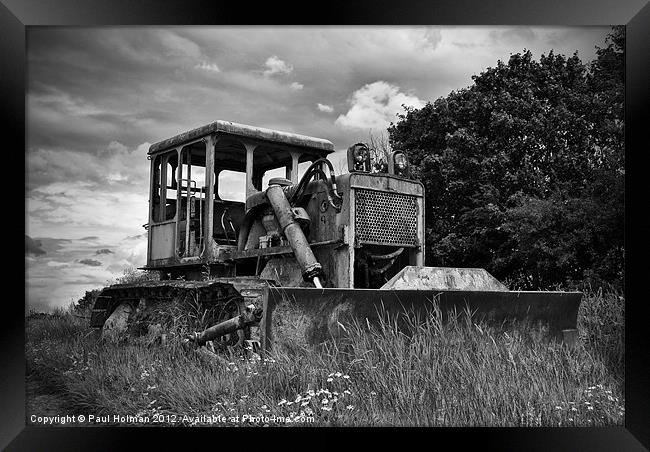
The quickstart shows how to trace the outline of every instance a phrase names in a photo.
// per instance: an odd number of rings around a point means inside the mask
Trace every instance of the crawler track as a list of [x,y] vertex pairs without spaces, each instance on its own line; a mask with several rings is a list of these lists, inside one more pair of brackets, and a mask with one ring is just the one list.
[[164,281],[148,281],[131,284],[119,284],[110,286],[102,290],[93,308],[91,319],[91,327],[101,328],[112,312],[121,304],[127,302],[140,311],[147,305],[186,300],[191,299],[196,306],[211,310],[213,319],[217,321],[229,318],[239,310],[242,303],[242,297],[232,285],[228,283],[213,281],[189,281],[168,280]]

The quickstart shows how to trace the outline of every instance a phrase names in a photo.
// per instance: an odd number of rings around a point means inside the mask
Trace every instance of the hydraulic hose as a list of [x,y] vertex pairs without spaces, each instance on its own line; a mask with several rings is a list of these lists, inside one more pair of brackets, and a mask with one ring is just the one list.
[[[320,175],[324,182],[328,184],[329,188],[327,195],[328,201],[335,209],[340,211],[340,202],[342,199],[341,195],[338,193],[335,179],[335,175],[332,163],[328,160],[324,158],[320,158],[313,162],[308,168],[298,184],[296,189],[291,196],[289,200],[290,204],[294,205],[299,198],[309,182],[313,177],[316,174]],[[322,164],[328,165],[330,175],[329,180],[321,167]],[[339,204],[334,203],[334,197],[338,200]]]

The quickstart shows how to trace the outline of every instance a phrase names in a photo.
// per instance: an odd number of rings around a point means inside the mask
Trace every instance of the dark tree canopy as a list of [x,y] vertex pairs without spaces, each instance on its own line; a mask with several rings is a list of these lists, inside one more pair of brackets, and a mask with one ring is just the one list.
[[392,147],[406,151],[426,190],[427,265],[482,267],[522,288],[544,288],[587,280],[593,284],[604,282],[620,284],[623,278],[624,148],[623,134],[624,64],[624,27],[614,27],[604,48],[597,50],[597,58],[590,64],[583,63],[576,54],[568,57],[551,52],[534,61],[530,50],[512,55],[507,63],[501,61],[473,78],[474,85],[451,93],[419,109],[408,108],[388,130]]

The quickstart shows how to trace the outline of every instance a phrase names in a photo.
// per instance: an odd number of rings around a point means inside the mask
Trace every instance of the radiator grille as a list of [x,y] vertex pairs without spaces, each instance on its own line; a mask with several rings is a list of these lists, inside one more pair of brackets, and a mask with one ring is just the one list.
[[418,245],[417,222],[418,209],[417,204],[417,197],[408,195],[363,189],[355,189],[355,206],[356,211],[355,226],[357,240],[361,243],[368,243],[407,246],[414,246]]

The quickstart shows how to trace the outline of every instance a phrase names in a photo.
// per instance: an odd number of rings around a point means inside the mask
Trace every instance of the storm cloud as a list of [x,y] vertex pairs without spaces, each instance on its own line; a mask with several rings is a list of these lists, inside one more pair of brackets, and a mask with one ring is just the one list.
[[103,264],[99,261],[91,259],[84,259],[77,261],[82,264],[95,267],[100,266]]

